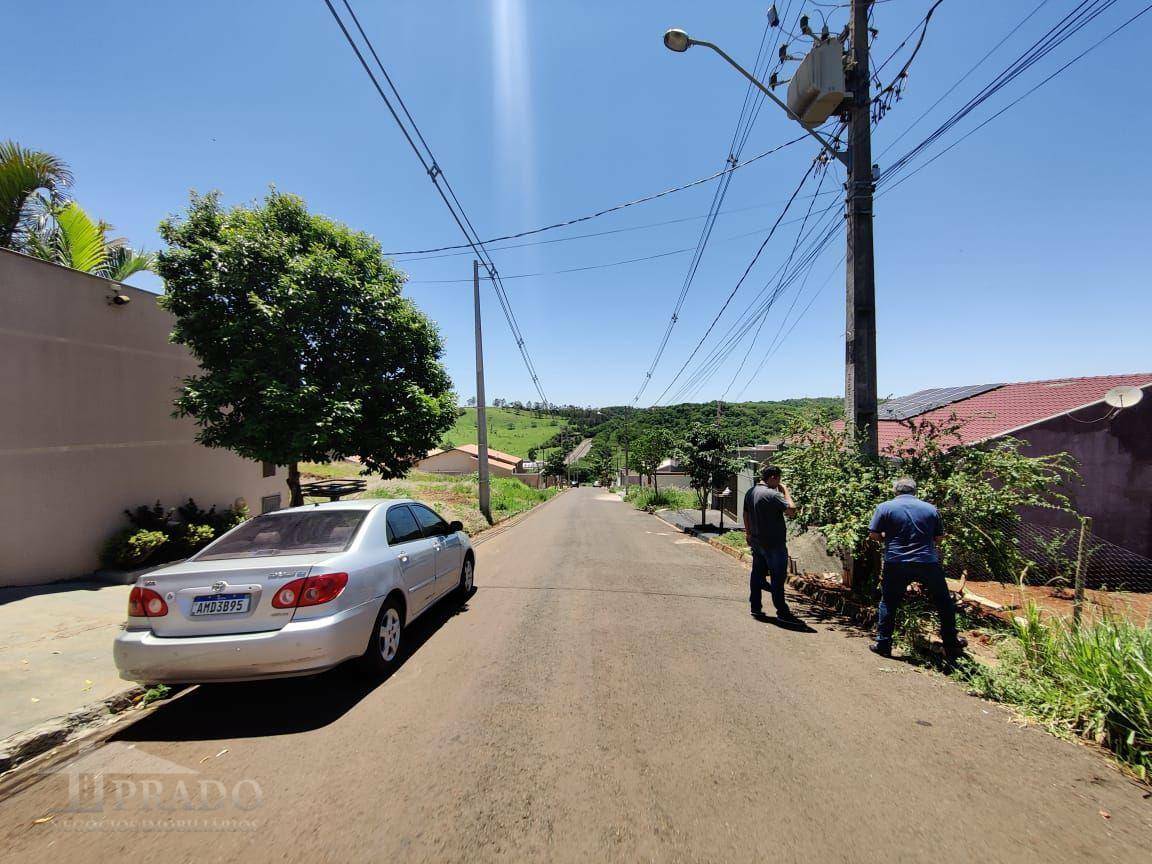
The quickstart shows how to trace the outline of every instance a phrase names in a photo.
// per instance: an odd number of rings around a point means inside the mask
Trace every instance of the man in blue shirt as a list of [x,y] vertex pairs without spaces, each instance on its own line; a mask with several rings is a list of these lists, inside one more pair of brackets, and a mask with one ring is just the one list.
[[916,484],[911,478],[901,477],[894,482],[893,489],[896,497],[879,505],[874,512],[869,528],[869,538],[884,544],[884,560],[876,639],[869,649],[882,656],[890,656],[896,615],[910,583],[919,582],[936,607],[940,617],[940,631],[946,655],[952,659],[962,654],[967,641],[957,635],[955,607],[948,589],[945,574],[941,566],[936,543],[944,535],[937,507],[915,496]]

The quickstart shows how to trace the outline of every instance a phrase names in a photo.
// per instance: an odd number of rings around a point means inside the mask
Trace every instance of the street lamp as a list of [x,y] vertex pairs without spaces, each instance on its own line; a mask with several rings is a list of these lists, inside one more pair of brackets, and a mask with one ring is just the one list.
[[800,117],[794,112],[766,86],[714,43],[702,40],[692,39],[683,29],[671,28],[665,32],[663,39],[665,46],[670,50],[677,53],[686,52],[690,46],[698,45],[709,48],[718,54],[798,123],[804,128],[807,133],[820,143],[821,147],[834,158],[847,165],[847,157],[845,153],[836,149],[824,138],[813,130],[804,125]]

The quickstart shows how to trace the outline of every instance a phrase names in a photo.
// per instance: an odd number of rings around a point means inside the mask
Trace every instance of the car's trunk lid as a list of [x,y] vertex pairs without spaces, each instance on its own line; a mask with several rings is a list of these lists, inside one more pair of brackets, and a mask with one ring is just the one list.
[[329,554],[315,554],[201,561],[193,560],[167,567],[141,577],[139,584],[160,594],[168,606],[167,615],[147,619],[153,633],[161,637],[179,637],[225,635],[278,630],[291,621],[293,610],[273,608],[272,600],[278,590],[288,582],[309,575]]

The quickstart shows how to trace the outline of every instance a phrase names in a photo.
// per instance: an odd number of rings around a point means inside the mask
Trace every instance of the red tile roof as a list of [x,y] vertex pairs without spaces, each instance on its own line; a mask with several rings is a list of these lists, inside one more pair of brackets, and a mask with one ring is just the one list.
[[[1152,373],[1061,379],[1005,384],[994,389],[915,416],[917,420],[945,421],[954,413],[965,423],[959,433],[966,444],[997,438],[1048,419],[1101,403],[1106,392],[1115,386],[1126,385],[1144,388],[1152,386]],[[879,421],[880,450],[908,436],[908,430],[896,421]],[[1080,419],[1093,419],[1087,415]]]
[[[521,461],[523,457],[520,457],[495,450],[489,447],[488,452],[489,460],[515,465]],[[454,449],[461,451],[478,458],[478,445],[472,444],[457,445]]]

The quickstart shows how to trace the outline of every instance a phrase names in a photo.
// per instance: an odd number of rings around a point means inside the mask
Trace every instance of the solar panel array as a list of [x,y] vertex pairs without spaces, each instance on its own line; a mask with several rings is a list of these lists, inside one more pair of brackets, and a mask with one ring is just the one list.
[[936,409],[1001,387],[1002,383],[993,384],[973,385],[927,389],[908,395],[889,400],[879,406],[879,419],[884,420],[905,420]]

